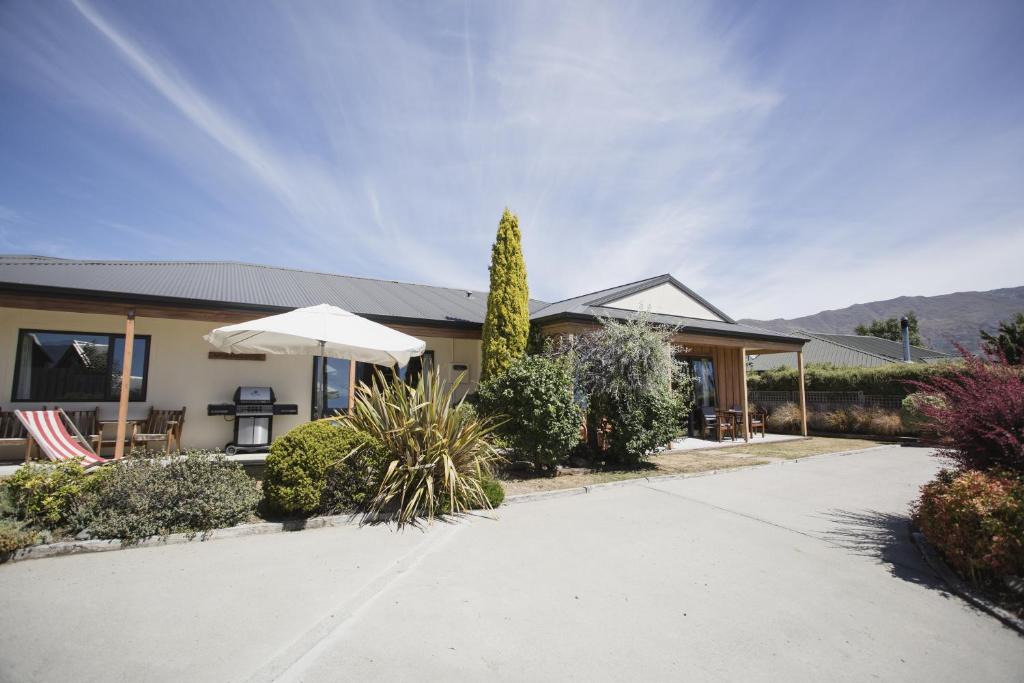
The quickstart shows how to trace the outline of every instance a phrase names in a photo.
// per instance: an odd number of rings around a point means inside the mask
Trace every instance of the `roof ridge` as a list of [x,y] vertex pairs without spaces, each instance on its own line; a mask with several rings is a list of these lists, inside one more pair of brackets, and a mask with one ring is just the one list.
[[667,273],[656,275],[644,278],[631,282],[604,288],[590,292],[586,292],[547,303],[549,306],[584,297],[599,294],[613,290],[620,289],[632,286],[662,277],[671,276]]

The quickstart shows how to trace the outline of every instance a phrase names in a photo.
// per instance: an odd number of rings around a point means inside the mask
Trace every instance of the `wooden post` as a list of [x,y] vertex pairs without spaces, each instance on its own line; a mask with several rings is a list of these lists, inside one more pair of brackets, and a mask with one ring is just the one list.
[[348,411],[349,415],[352,415],[354,410],[355,380],[356,374],[356,361],[352,359],[349,359],[350,366],[349,367],[348,407]]
[[125,337],[122,361],[122,373],[114,458],[119,461],[123,456],[127,427],[127,418],[131,381],[132,358],[134,342],[135,310],[131,309],[127,312]]
[[801,432],[804,437],[808,436],[806,399],[805,388],[805,374],[802,350],[797,352],[797,358],[799,386],[799,393],[801,416]]
[[741,366],[742,394],[742,408],[743,434],[745,442],[749,442],[749,412],[747,382],[747,372],[746,349],[742,347],[739,351]]

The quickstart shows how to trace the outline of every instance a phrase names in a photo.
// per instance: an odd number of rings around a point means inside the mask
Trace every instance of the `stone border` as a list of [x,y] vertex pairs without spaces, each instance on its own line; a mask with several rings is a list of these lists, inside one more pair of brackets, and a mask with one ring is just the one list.
[[[356,514],[344,514],[278,522],[265,522],[240,525],[196,533],[177,533],[161,537],[151,537],[132,544],[126,544],[118,539],[100,539],[64,541],[27,547],[0,557],[0,563],[38,559],[85,553],[92,553],[181,544],[186,543],[333,527],[348,526],[386,521],[382,518],[363,517]],[[843,455],[887,448],[892,445],[882,445],[868,448],[812,455],[774,463],[767,463],[693,473],[682,473],[622,480],[557,490],[507,496],[504,505],[516,504],[545,499],[578,495],[615,487],[730,473],[775,464],[795,463],[805,459],[833,455]]]
[[653,483],[660,481],[678,480],[736,472],[772,465],[784,465],[790,463],[797,463],[803,460],[827,456],[840,456],[877,450],[894,447],[898,444],[886,444],[867,448],[808,455],[802,457],[700,472],[670,474],[648,477],[643,477],[586,485],[572,488],[533,492],[507,496],[504,504],[517,504],[552,498],[585,494],[604,489],[630,485]]
[[915,545],[929,566],[946,584],[953,592],[972,605],[998,619],[1005,625],[1024,635],[1024,619],[1006,610],[983,595],[960,578],[945,562],[939,555],[936,549],[931,545],[920,531],[912,530],[911,535]]
[[[7,562],[53,557],[83,553],[92,553],[181,544],[185,543],[279,533],[340,526],[357,525],[361,523],[359,515],[346,514],[342,515],[327,516],[281,522],[266,522],[247,524],[195,533],[177,533],[159,537],[151,537],[132,544],[125,544],[119,539],[97,539],[64,541],[27,547],[13,552],[6,558]],[[370,523],[378,520],[366,519]]]

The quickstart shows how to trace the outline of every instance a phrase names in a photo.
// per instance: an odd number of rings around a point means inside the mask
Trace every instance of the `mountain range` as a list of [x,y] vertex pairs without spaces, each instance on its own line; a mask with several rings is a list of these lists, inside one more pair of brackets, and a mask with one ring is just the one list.
[[959,344],[972,351],[980,349],[979,330],[994,331],[1000,321],[1009,319],[1020,312],[1024,312],[1024,286],[977,292],[959,292],[935,296],[903,296],[888,300],[857,304],[841,309],[823,311],[816,314],[789,319],[780,318],[768,320],[743,319],[738,322],[778,331],[806,330],[812,332],[853,334],[857,324],[869,324],[872,320],[900,317],[911,310],[918,316],[920,332],[926,346],[941,351],[955,353],[955,344]]

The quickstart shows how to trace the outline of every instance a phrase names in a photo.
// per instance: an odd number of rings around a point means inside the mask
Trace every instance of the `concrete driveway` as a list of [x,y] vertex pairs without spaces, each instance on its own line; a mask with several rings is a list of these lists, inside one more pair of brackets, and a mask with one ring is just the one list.
[[939,465],[925,450],[892,448],[820,457],[713,476],[627,486],[504,507],[494,516],[400,532],[385,527],[328,529],[0,565],[0,607],[5,631],[0,642],[0,678],[11,681],[268,680],[303,681],[352,680],[837,680],[1020,681],[1024,675],[1024,639],[943,589],[908,542],[906,506]]

